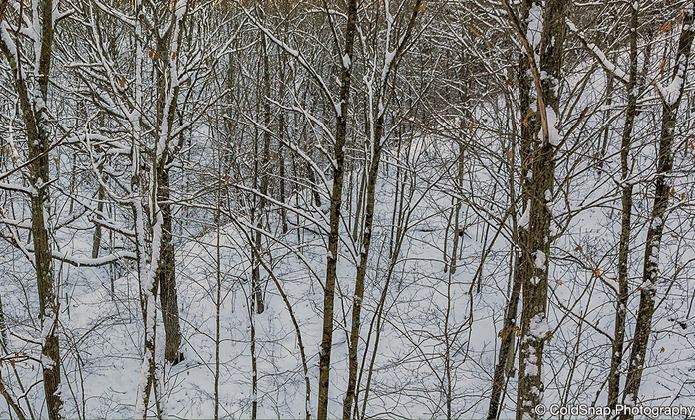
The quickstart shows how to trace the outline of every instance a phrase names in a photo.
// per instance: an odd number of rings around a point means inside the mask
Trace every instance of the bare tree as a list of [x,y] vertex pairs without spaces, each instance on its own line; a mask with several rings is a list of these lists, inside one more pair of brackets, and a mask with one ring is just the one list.
[[550,331],[547,322],[547,302],[550,247],[552,239],[551,226],[553,219],[549,203],[553,197],[556,150],[562,145],[559,105],[559,84],[562,79],[562,60],[565,29],[565,21],[568,5],[567,1],[560,0],[545,3],[531,2],[529,9],[528,28],[525,32],[508,3],[507,8],[526,54],[535,90],[535,107],[540,123],[538,127],[540,133],[531,138],[531,144],[525,147],[529,149],[528,163],[531,175],[527,191],[529,199],[527,220],[520,221],[527,233],[521,248],[521,263],[519,267],[522,286],[522,305],[519,350],[519,386],[517,402],[517,420],[526,417],[536,418],[540,415],[533,408],[541,404],[544,389],[542,375],[544,345]]
[[[11,68],[27,137],[27,156],[30,161],[27,177],[31,188],[28,192],[31,203],[31,230],[34,246],[34,262],[39,300],[39,318],[42,332],[41,343],[43,380],[48,418],[54,420],[62,417],[61,411],[63,404],[60,392],[61,376],[61,360],[58,334],[59,320],[59,308],[57,286],[52,265],[51,239],[49,234],[50,218],[50,164],[49,154],[53,144],[48,114],[49,98],[49,89],[55,29],[60,13],[52,0],[43,0],[33,3],[31,10],[23,3],[13,3],[3,0],[0,5],[0,48]],[[32,54],[24,51],[25,46],[18,33],[21,27],[30,23],[37,31],[32,31],[30,38],[34,60],[27,60]],[[17,17],[16,30],[13,37],[6,21],[13,12]]]
[[[623,397],[623,403],[633,407],[637,402],[652,324],[655,307],[654,299],[659,281],[659,256],[672,188],[669,179],[673,166],[673,147],[678,111],[683,95],[691,48],[695,34],[692,30],[695,2],[683,9],[683,24],[678,43],[673,69],[667,86],[658,88],[662,103],[662,114],[658,148],[656,174],[654,182],[655,188],[652,209],[649,218],[649,227],[645,245],[644,268],[640,290],[640,301]],[[622,414],[621,418],[633,418],[630,412]]]

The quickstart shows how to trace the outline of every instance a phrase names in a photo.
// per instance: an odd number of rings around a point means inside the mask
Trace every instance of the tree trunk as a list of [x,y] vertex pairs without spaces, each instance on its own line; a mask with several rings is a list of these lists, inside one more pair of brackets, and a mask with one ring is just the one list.
[[[694,2],[683,10],[685,14],[672,76],[672,80],[680,79],[679,87],[677,91],[667,93],[663,99],[663,111],[656,171],[654,203],[650,218],[650,223],[645,244],[644,266],[640,294],[640,300],[635,331],[623,398],[623,404],[634,406],[638,401],[638,394],[642,377],[655,307],[654,297],[656,293],[659,271],[659,255],[671,189],[670,175],[672,170],[674,157],[672,149],[675,136],[677,113],[684,90],[691,47],[695,34],[692,30]],[[623,413],[621,419],[629,419],[633,417],[628,413]]]
[[621,176],[623,183],[621,201],[622,205],[618,260],[618,287],[616,305],[614,333],[611,351],[611,363],[608,378],[608,406],[614,409],[618,401],[620,381],[620,369],[624,348],[625,326],[629,290],[628,289],[628,264],[630,250],[629,246],[631,233],[631,215],[633,199],[633,186],[628,181],[630,170],[629,156],[631,149],[632,132],[636,115],[637,95],[636,89],[638,57],[637,42],[638,10],[631,6],[631,13],[630,26],[632,30],[630,37],[630,58],[629,79],[626,84],[627,95],[627,105],[625,113],[625,121],[622,134],[620,155],[621,167]]
[[[286,164],[283,147],[285,135],[286,125],[285,115],[282,111],[278,118],[278,134],[279,138],[277,156],[278,156],[279,196],[280,203],[287,204],[286,187]],[[279,76],[280,80],[279,87],[279,100],[282,101],[285,97],[285,85],[284,62],[282,59],[279,64]],[[281,225],[283,235],[288,233],[287,208],[283,205],[280,209]]]
[[167,170],[159,170],[158,175],[158,200],[163,219],[162,228],[162,245],[157,275],[165,334],[165,360],[173,365],[183,360],[184,356],[180,351],[181,345],[181,338],[178,303],[176,286],[175,255],[172,233],[172,211],[170,202],[169,181],[169,175]]
[[[542,19],[542,30],[539,43],[526,40],[532,45],[527,53],[538,57],[529,57],[529,63],[538,74],[534,75],[537,96],[537,109],[541,122],[542,136],[532,136],[531,179],[528,189],[529,201],[529,219],[526,240],[522,243],[520,269],[522,292],[521,332],[519,347],[519,379],[517,405],[517,419],[540,417],[534,408],[541,404],[544,390],[542,375],[544,343],[548,339],[547,314],[548,271],[551,240],[550,228],[552,220],[551,206],[554,184],[555,150],[560,143],[557,118],[560,114],[558,88],[555,84],[561,80],[561,63],[564,39],[567,0],[552,0],[544,3],[533,1],[528,19]],[[539,77],[544,73],[548,77]]]
[[[344,148],[346,141],[352,70],[352,66],[341,66],[340,79],[339,111],[336,116],[336,130],[334,152],[335,165],[333,169],[333,181],[329,214],[329,230],[323,312],[321,348],[319,358],[319,388],[317,416],[318,420],[326,420],[328,416],[328,407],[331,353],[332,348],[334,300],[338,254],[338,247],[340,239],[340,224],[345,166],[345,159]],[[344,55],[352,61],[357,24],[357,0],[350,0],[348,4]]]
[[[367,177],[367,188],[365,208],[365,217],[359,264],[357,269],[352,311],[352,323],[350,333],[348,357],[349,363],[348,384],[343,404],[343,419],[349,419],[351,415],[353,399],[354,399],[357,374],[357,354],[359,342],[360,322],[362,302],[364,295],[365,282],[373,225],[376,185],[378,177],[381,146],[377,141]],[[383,121],[379,121],[377,129],[381,137],[382,125]]]
[[[25,125],[28,145],[29,171],[28,179],[35,192],[31,194],[31,233],[34,243],[34,259],[39,299],[39,318],[42,335],[41,343],[43,383],[48,417],[52,420],[60,419],[63,402],[60,394],[61,372],[61,361],[58,334],[58,325],[59,305],[57,300],[55,279],[52,264],[52,254],[48,226],[50,194],[48,184],[50,177],[49,151],[51,142],[45,122],[46,106],[48,102],[48,87],[51,68],[53,39],[54,35],[53,2],[48,0],[41,0],[38,5],[39,16],[32,17],[40,28],[40,34],[32,34],[38,38],[39,49],[34,71],[37,75],[38,90],[34,94],[38,98],[30,98],[30,91],[22,74],[27,73],[27,69],[20,69],[21,64],[14,60],[15,53],[5,41],[0,42],[0,47],[11,68]],[[4,15],[9,2],[3,1],[0,5],[0,21],[4,20]]]
[[[93,237],[93,242],[91,255],[94,259],[98,258],[101,245],[102,237],[102,228],[100,224],[96,223],[94,232]],[[102,214],[104,207],[105,193],[104,189],[101,185],[98,190],[97,199],[97,212]]]
[[169,167],[175,156],[175,147],[171,146],[173,128],[178,108],[180,88],[177,81],[168,79],[179,76],[176,70],[178,50],[171,50],[176,46],[180,46],[183,38],[183,25],[189,3],[184,2],[184,12],[179,16],[177,11],[171,15],[172,22],[170,27],[163,38],[157,37],[159,51],[164,59],[165,67],[156,70],[157,96],[157,115],[156,152],[154,158],[156,185],[156,200],[162,216],[161,237],[161,247],[157,269],[157,280],[159,289],[165,334],[165,360],[173,365],[178,364],[184,357],[180,350],[181,346],[181,337],[176,282],[175,259],[175,250],[173,242],[173,219],[170,188]]
[[372,153],[370,164],[366,176],[367,187],[365,199],[365,217],[362,232],[362,239],[359,263],[357,269],[353,299],[351,326],[348,355],[349,362],[348,385],[344,399],[343,410],[343,419],[350,419],[353,401],[355,397],[358,363],[357,353],[358,351],[361,320],[361,311],[363,300],[370,248],[373,231],[373,226],[376,197],[376,185],[378,180],[382,149],[382,139],[384,132],[385,111],[384,106],[386,89],[391,72],[397,62],[405,51],[405,46],[409,39],[421,6],[422,0],[416,0],[406,29],[400,44],[396,46],[394,56],[390,64],[382,75],[378,92],[373,99],[372,119],[374,125],[368,127],[371,139]]
[[[515,259],[511,290],[505,313],[503,328],[500,331],[499,336],[501,340],[498,358],[493,377],[493,381],[487,419],[493,420],[499,417],[507,380],[513,369],[513,361],[509,367],[509,361],[513,359],[517,332],[517,314],[522,282],[521,247],[527,242],[527,229],[520,229],[517,224],[516,234],[517,255]],[[519,147],[521,162],[519,177],[522,201],[521,211],[523,215],[528,211],[527,207],[530,200],[527,186],[529,182],[527,177],[530,159],[530,146],[538,129],[538,120],[530,114],[532,82],[528,70],[528,56],[523,50],[520,55],[517,75],[519,98],[520,123],[519,127],[521,138]],[[529,11],[531,5],[531,0],[525,0],[522,4],[520,14],[520,22],[522,30],[526,34]],[[509,185],[514,189],[514,177],[513,173]],[[512,197],[513,210],[516,215],[516,206]]]

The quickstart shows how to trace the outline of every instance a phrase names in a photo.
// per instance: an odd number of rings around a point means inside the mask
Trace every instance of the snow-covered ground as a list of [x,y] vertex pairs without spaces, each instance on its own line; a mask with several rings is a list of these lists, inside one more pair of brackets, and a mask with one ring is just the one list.
[[[509,218],[498,235],[498,221],[505,216],[507,194],[498,184],[503,179],[500,163],[476,155],[466,160],[466,173],[461,188],[453,184],[458,147],[443,139],[426,137],[415,141],[405,153],[390,152],[379,181],[372,255],[366,288],[359,362],[367,351],[366,366],[370,365],[376,332],[374,319],[382,291],[389,282],[367,409],[368,417],[445,417],[448,388],[447,365],[451,375],[452,413],[461,418],[484,417],[510,278]],[[161,396],[167,417],[206,418],[213,417],[218,246],[220,257],[220,416],[249,417],[253,398],[258,400],[258,418],[303,417],[305,385],[296,331],[275,283],[262,269],[266,311],[261,315],[249,313],[251,247],[247,238],[251,231],[243,218],[235,218],[219,229],[205,229],[176,248],[177,278],[185,360],[176,366],[160,366]],[[554,200],[556,213],[604,202],[575,214],[551,252],[549,321],[553,334],[544,357],[545,401],[549,403],[604,403],[614,312],[615,252],[620,213],[615,200],[603,197],[613,187],[607,180],[611,167],[588,171],[565,187],[572,190],[571,201],[559,194]],[[137,281],[133,271],[117,276],[112,289],[109,270],[62,265],[61,313],[65,412],[68,417],[126,417],[133,416],[142,361],[142,324]],[[642,400],[659,405],[695,403],[695,388],[692,379],[693,342],[693,237],[692,221],[679,219],[677,210],[669,221],[668,243],[662,250],[664,279],[657,295],[658,308],[641,395]],[[320,227],[302,218],[285,236],[272,226],[274,240],[267,240],[264,258],[287,295],[299,325],[308,361],[313,408],[317,397],[319,343],[321,338],[325,243]],[[346,216],[339,264],[334,342],[332,356],[330,413],[339,417],[347,374],[347,341],[357,253]],[[37,334],[34,319],[20,301],[36,302],[29,268],[8,251],[0,268],[7,275],[0,288],[8,327],[8,351],[26,352],[36,358],[37,348],[28,344]],[[37,417],[41,417],[43,393],[37,364],[31,360],[14,365]],[[458,197],[463,197],[459,256],[455,274],[446,268],[444,252],[451,253],[452,232],[446,225]],[[390,268],[395,234],[393,216],[408,217],[404,243]],[[250,336],[251,324],[255,325],[258,366],[258,393],[252,394]],[[635,236],[631,272],[639,275],[644,228]],[[514,416],[516,378],[510,379],[503,417]],[[71,254],[89,253],[89,236],[70,238]],[[13,372],[5,366],[2,378],[11,386],[18,385]],[[631,284],[630,312],[637,307],[637,284]],[[159,346],[165,341],[161,324],[157,327]],[[628,316],[628,337],[632,337],[633,315]],[[316,208],[311,215],[319,221],[326,216]],[[0,417],[9,416],[6,405],[0,405]],[[404,188],[403,200],[396,192],[397,185]],[[638,221],[647,210],[640,207]],[[156,359],[164,360],[162,347]]]

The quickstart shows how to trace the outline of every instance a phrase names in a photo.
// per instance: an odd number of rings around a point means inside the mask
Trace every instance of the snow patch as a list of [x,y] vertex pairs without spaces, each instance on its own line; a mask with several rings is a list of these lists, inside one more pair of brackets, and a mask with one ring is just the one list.
[[541,7],[538,3],[533,3],[529,12],[528,23],[528,27],[526,35],[528,41],[532,48],[535,50],[540,46],[543,29],[543,11]]
[[557,147],[560,143],[562,139],[559,129],[559,122],[558,117],[552,107],[546,106],[546,111],[548,134],[548,140],[550,144]]
[[537,250],[532,254],[534,259],[534,266],[538,269],[544,271],[545,271],[546,267],[546,260],[547,260],[546,256],[544,252],[540,250]]

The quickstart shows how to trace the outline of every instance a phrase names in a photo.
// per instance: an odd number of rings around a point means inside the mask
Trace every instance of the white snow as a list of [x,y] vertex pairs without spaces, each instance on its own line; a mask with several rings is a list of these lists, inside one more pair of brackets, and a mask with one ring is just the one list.
[[524,229],[528,229],[530,218],[531,202],[532,201],[528,200],[525,207],[524,211],[518,219],[518,223],[520,227]]
[[677,64],[676,65],[676,70],[675,75],[672,80],[670,84],[663,89],[664,99],[667,105],[672,106],[676,103],[681,94],[683,82],[685,76],[686,66],[686,56],[680,56]]
[[540,250],[536,250],[533,254],[534,261],[534,265],[537,269],[545,271],[546,267],[546,260],[547,262],[546,256],[544,252]]
[[594,43],[586,41],[573,22],[568,18],[566,18],[566,24],[570,31],[579,37],[584,41],[586,46],[592,53],[602,66],[616,77],[625,83],[629,80],[628,75],[618,66],[609,60],[601,49]]
[[540,46],[543,29],[543,10],[541,6],[538,2],[533,2],[529,11],[528,24],[526,36],[530,45],[534,51]]
[[544,339],[551,330],[548,325],[546,318],[544,314],[539,313],[533,316],[529,324],[529,335],[534,337],[537,339]]
[[560,123],[558,118],[554,110],[551,106],[546,106],[546,110],[548,134],[548,142],[552,145],[557,147],[561,143],[562,139],[562,135],[560,133]]

